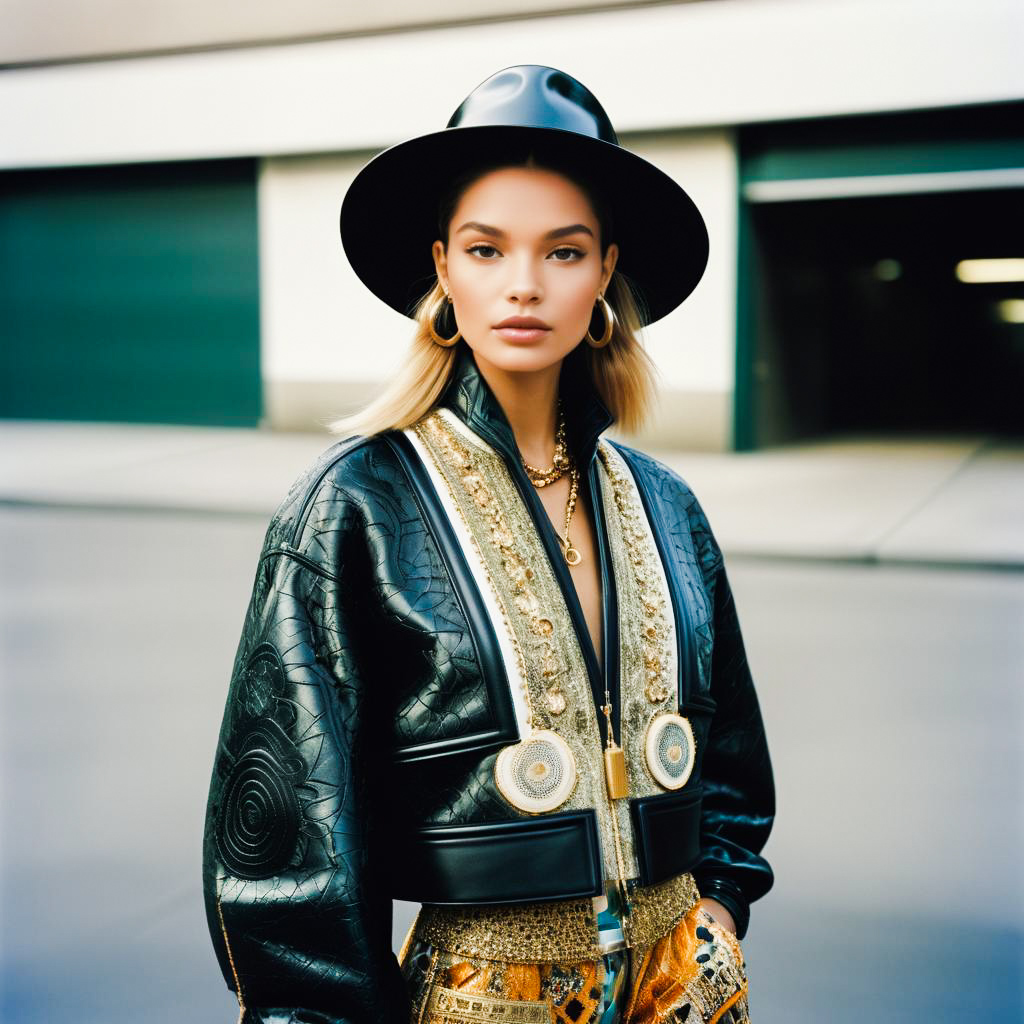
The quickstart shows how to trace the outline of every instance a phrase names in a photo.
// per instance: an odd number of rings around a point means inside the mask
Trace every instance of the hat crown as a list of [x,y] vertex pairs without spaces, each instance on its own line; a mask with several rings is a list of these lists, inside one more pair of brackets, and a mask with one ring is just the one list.
[[[561,70],[543,65],[527,64],[503,68],[480,83],[455,110],[446,127],[396,143],[374,156],[349,183],[340,213],[340,233],[350,264],[367,288],[395,310],[411,318],[438,282],[431,246],[440,236],[441,203],[451,192],[454,180],[486,166],[518,166],[531,154],[539,164],[580,170],[578,178],[597,189],[611,214],[613,239],[620,251],[615,271],[635,296],[641,324],[651,324],[673,310],[692,291],[705,271],[709,250],[708,233],[702,215],[684,188],[656,165],[622,146],[604,109],[590,90]],[[680,239],[668,259],[661,240],[668,237]]]
[[617,145],[618,138],[608,116],[594,94],[573,77],[557,69],[539,65],[519,65],[504,69],[487,78],[466,97],[448,121],[447,128],[460,128],[499,125],[565,130]]

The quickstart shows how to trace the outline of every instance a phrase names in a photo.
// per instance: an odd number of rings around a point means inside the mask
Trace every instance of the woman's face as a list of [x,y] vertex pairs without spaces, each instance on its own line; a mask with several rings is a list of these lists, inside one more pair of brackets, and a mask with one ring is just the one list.
[[[618,255],[617,245],[611,243],[602,262],[598,221],[585,192],[561,174],[540,168],[508,167],[485,173],[462,194],[450,223],[447,252],[438,239],[432,249],[439,278],[450,294],[459,331],[476,355],[499,369],[515,372],[538,371],[558,363],[584,339],[598,294],[606,289]],[[506,320],[530,317],[542,323],[540,331],[501,327]]]

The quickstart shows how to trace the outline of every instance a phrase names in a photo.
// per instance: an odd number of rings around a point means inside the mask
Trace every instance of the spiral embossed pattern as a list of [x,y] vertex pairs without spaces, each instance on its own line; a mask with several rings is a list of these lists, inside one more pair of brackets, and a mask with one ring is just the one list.
[[247,748],[235,764],[225,788],[218,833],[218,845],[225,864],[236,876],[249,879],[270,877],[285,868],[294,849],[301,822],[301,817],[293,780],[303,775],[301,759],[293,757],[282,760],[274,749],[271,733],[257,729],[247,739]]

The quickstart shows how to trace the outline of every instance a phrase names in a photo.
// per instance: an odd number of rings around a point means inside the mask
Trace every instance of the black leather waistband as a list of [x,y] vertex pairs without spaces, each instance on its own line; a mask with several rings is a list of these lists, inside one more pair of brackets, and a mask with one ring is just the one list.
[[[395,863],[390,873],[392,898],[416,902],[441,904],[526,902],[600,895],[603,891],[603,876],[596,813],[590,809],[467,825],[426,827],[395,838]],[[701,786],[677,792],[630,799],[640,883],[648,886],[686,871],[698,861],[700,849]]]
[[634,828],[634,839],[641,884],[646,886],[686,871],[696,863],[700,854],[700,830],[702,787],[699,783],[674,792],[632,799],[630,807]]
[[395,844],[398,861],[392,874],[392,898],[427,903],[509,903],[598,895],[603,891],[601,863],[595,813],[589,809],[526,818],[466,825],[423,828]]

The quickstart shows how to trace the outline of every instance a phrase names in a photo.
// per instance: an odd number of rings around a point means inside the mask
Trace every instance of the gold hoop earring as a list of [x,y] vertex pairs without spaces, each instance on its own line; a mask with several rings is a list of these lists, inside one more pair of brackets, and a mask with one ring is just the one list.
[[461,339],[461,333],[456,324],[456,331],[453,337],[447,338],[442,337],[438,332],[435,326],[435,320],[439,311],[443,309],[445,302],[449,307],[443,311],[447,319],[448,310],[453,311],[453,305],[446,290],[442,299],[431,308],[428,320],[428,329],[433,342],[442,347],[452,347]]
[[594,338],[590,332],[589,323],[585,337],[588,344],[595,348],[602,348],[608,345],[611,340],[614,330],[616,319],[613,310],[602,294],[599,294],[598,301],[601,304],[605,320],[605,328],[603,333],[600,338]]

